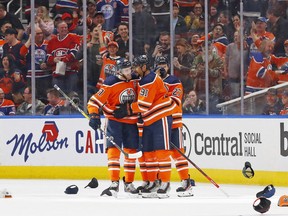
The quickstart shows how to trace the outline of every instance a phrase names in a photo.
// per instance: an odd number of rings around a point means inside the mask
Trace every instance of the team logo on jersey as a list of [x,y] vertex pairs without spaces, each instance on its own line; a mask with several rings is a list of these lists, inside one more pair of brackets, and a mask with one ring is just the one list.
[[40,64],[45,61],[46,57],[46,52],[44,50],[40,49],[36,49],[35,52],[35,62],[36,64]]
[[108,19],[109,19],[113,16],[114,12],[113,7],[110,5],[107,4],[105,5],[101,8],[102,13],[103,12],[105,20]]
[[107,75],[116,75],[116,69],[115,65],[111,64],[106,64],[104,67],[104,73]]
[[60,48],[56,50],[55,53],[55,57],[61,57],[67,54],[67,49]]
[[120,103],[122,104],[127,103],[131,103],[135,100],[136,96],[136,94],[134,90],[135,89],[129,88],[126,89],[120,93],[119,98]]

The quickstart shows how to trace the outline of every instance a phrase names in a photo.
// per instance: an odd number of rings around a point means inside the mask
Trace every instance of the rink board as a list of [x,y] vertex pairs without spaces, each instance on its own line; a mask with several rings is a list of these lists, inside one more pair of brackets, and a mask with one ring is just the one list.
[[[252,117],[248,118],[226,117],[184,117],[185,126],[183,130],[185,148],[187,156],[210,177],[215,181],[221,183],[250,184],[271,184],[288,186],[288,167],[287,163],[288,149],[288,124],[285,118],[264,118]],[[90,128],[86,119],[79,116],[74,118],[42,118],[0,118],[0,178],[37,178],[60,179],[88,179],[94,176],[103,179],[107,179],[107,161],[103,136],[100,132],[95,132]],[[246,161],[250,162],[255,172],[255,176],[251,179],[243,178],[242,169]],[[190,164],[190,173],[197,182],[205,182],[209,181],[196,169]],[[172,180],[178,181],[178,175],[173,168]],[[136,179],[140,179],[139,170],[136,171]]]

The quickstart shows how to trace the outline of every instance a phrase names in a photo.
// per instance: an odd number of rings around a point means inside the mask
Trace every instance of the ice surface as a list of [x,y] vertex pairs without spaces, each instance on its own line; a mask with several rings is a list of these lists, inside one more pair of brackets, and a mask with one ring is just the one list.
[[[186,198],[179,198],[175,191],[179,184],[174,181],[171,185],[170,199],[153,199],[131,198],[123,191],[123,183],[120,184],[120,191],[117,198],[111,197],[100,197],[101,192],[110,185],[110,181],[99,180],[99,187],[94,189],[88,188],[83,189],[91,180],[24,180],[20,179],[16,180],[4,179],[0,179],[0,191],[6,188],[12,194],[12,198],[0,198],[0,216],[93,216],[91,215],[101,216],[160,216],[256,216],[261,214],[255,211],[252,206],[256,197],[256,193],[264,189],[265,186],[235,185],[220,185],[220,188],[230,196],[228,197],[219,189],[210,183],[196,183],[196,187],[194,187],[194,196]],[[276,192],[274,196],[270,199],[272,203],[269,211],[263,214],[269,216],[288,216],[288,207],[278,207],[277,204],[279,197],[288,193],[288,188],[275,186]],[[64,193],[65,189],[72,184],[78,185],[79,189],[78,195],[68,195]],[[136,186],[140,185],[140,182],[135,182]]]

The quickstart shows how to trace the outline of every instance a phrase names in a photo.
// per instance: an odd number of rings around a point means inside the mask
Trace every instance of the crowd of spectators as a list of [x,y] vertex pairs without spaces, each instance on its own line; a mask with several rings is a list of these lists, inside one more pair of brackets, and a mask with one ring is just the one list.
[[[50,89],[56,84],[67,93],[74,92],[83,101],[83,52],[87,52],[87,87],[88,97],[96,93],[106,77],[115,74],[117,60],[133,58],[143,54],[149,57],[151,69],[153,69],[155,58],[162,56],[172,60],[171,64],[174,69],[173,74],[180,78],[184,88],[185,113],[204,113],[207,108],[210,114],[219,114],[216,104],[240,97],[241,76],[244,75],[245,95],[264,89],[272,87],[288,80],[288,32],[285,28],[288,23],[288,5],[287,1],[261,0],[255,0],[243,1],[245,10],[243,27],[240,23],[240,1],[209,0],[208,9],[208,23],[209,33],[205,36],[205,9],[203,0],[173,1],[172,26],[170,23],[169,0],[163,0],[152,1],[146,0],[132,0],[132,31],[133,37],[129,38],[129,0],[87,0],[87,17],[83,17],[83,4],[81,0],[57,0],[52,9],[46,1],[39,1],[35,0],[35,20],[30,23],[30,1],[27,1],[25,15],[29,22],[25,27],[16,15],[7,11],[5,5],[0,4],[0,88],[4,93],[6,99],[13,102],[16,110],[21,106],[21,110],[13,113],[24,115],[23,107],[30,107],[31,101],[24,95],[31,94],[31,80],[32,74],[31,58],[35,59],[36,98],[47,107],[52,105],[48,95],[56,94]],[[35,53],[31,54],[31,27],[35,24]],[[208,40],[208,77],[205,68],[205,40]],[[244,74],[241,74],[240,54],[243,54]],[[87,35],[83,35],[83,22],[87,22]],[[87,38],[87,50],[83,49],[83,37]],[[129,39],[133,44],[133,52],[129,54]],[[189,102],[192,94],[196,96],[196,102]],[[170,25],[171,26],[174,40],[171,45]],[[208,98],[206,98],[206,81],[209,88]],[[244,50],[239,49],[243,37]],[[245,36],[240,37],[241,26]],[[209,100],[209,107],[204,106],[206,100]],[[45,114],[44,107],[42,113],[37,110],[37,114]],[[171,47],[175,52],[171,58]],[[65,102],[61,102],[61,106],[65,106]],[[32,114],[30,109],[26,114]]]

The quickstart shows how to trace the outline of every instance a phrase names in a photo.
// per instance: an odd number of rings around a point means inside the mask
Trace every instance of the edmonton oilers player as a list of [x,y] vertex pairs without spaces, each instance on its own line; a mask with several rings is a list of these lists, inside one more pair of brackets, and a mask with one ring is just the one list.
[[[173,121],[172,123],[171,142],[183,152],[184,152],[183,140],[182,133],[182,107],[183,87],[181,81],[175,76],[169,74],[170,70],[168,60],[166,57],[160,56],[155,59],[155,66],[156,64],[155,73],[161,77],[165,84],[168,90],[168,95],[174,100],[177,105],[172,115]],[[175,149],[171,149],[171,155],[175,162],[176,169],[181,180],[181,186],[178,188],[176,190],[178,196],[181,197],[193,196],[192,188],[195,184],[194,185],[194,180],[190,179],[188,164],[188,161]]]
[[[90,118],[89,125],[95,130],[101,127],[100,114],[100,110],[102,110],[106,118],[105,129],[108,137],[112,136],[115,143],[124,148],[125,152],[130,153],[135,153],[138,147],[137,115],[130,114],[123,118],[118,118],[117,110],[114,114],[115,109],[124,106],[129,106],[132,102],[136,101],[136,89],[138,80],[131,75],[131,62],[124,60],[116,62],[118,68],[116,76],[111,76],[107,77],[99,91],[91,97],[88,103],[88,110]],[[105,189],[100,196],[115,196],[116,198],[119,190],[120,168],[120,152],[107,138],[105,141],[108,160],[108,165],[109,177],[112,182],[109,188]],[[132,194],[135,189],[133,184],[136,164],[135,159],[125,158],[124,161],[124,190],[130,194]]]
[[[133,113],[141,113],[143,122],[143,127],[142,146],[143,156],[139,160],[143,183],[141,193],[143,198],[152,198],[154,197],[165,198],[169,197],[171,170],[170,146],[169,148],[173,109],[175,109],[176,105],[172,99],[168,96],[168,92],[161,78],[154,73],[150,71],[149,64],[149,60],[146,55],[142,55],[135,58],[133,64],[135,68],[135,72],[139,75],[140,79],[138,85],[138,94],[137,101],[132,103],[131,106],[126,109],[126,113],[133,111]],[[122,110],[125,114],[125,106],[118,109],[124,108]],[[156,175],[162,183],[160,185]],[[143,175],[145,171],[146,169],[146,175]]]

